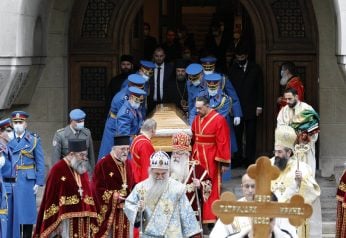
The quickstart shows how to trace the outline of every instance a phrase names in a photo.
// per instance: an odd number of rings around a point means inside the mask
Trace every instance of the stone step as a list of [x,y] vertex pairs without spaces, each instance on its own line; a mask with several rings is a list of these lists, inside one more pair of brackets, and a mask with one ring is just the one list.
[[323,222],[322,227],[323,237],[335,237],[335,230],[336,226],[335,228],[336,223],[334,222]]

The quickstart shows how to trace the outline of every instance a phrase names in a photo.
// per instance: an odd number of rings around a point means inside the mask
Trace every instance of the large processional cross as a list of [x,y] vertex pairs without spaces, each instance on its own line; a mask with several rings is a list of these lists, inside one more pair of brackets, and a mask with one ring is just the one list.
[[311,205],[304,203],[304,198],[297,194],[293,196],[288,203],[271,202],[271,180],[275,180],[279,175],[280,171],[276,166],[272,166],[268,157],[263,156],[257,159],[256,164],[249,166],[247,172],[250,177],[256,181],[256,193],[253,202],[245,202],[237,201],[235,195],[230,192],[226,192],[221,195],[221,199],[214,202],[212,206],[212,209],[215,215],[217,215],[224,224],[228,224],[232,223],[235,216],[252,217],[254,238],[263,238],[269,236],[270,229],[269,225],[270,219],[275,217],[288,218],[290,223],[294,226],[299,226],[303,224],[305,220],[310,217],[312,213],[312,209]]

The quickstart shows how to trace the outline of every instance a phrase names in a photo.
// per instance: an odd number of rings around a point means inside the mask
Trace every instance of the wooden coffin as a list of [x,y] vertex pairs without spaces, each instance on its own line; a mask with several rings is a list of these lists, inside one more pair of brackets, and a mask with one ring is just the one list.
[[150,117],[157,122],[157,127],[156,134],[151,140],[154,146],[155,150],[161,150],[167,152],[171,152],[172,150],[171,146],[172,142],[172,135],[179,132],[184,132],[190,135],[192,135],[190,127],[187,122],[187,120],[182,111],[173,104],[161,104],[156,107],[154,111]]

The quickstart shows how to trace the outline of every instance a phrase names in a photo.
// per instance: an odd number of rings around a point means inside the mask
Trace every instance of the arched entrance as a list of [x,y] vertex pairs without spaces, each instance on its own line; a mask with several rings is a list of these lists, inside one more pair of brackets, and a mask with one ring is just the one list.
[[[70,26],[69,47],[69,107],[82,107],[88,113],[87,125],[92,131],[96,141],[101,138],[103,125],[106,113],[105,104],[105,89],[112,75],[117,73],[118,57],[123,53],[131,52],[136,54],[140,45],[143,1],[137,1],[91,0],[87,1],[77,0],[72,11]],[[288,60],[295,62],[306,87],[306,101],[318,110],[318,38],[316,22],[311,1],[301,0],[277,0],[273,1],[235,0],[231,2],[239,2],[247,12],[251,20],[254,29],[256,62],[261,66],[264,76],[264,92],[265,98],[264,113],[259,120],[258,127],[257,150],[258,154],[270,154],[273,147],[273,133],[276,122],[276,98],[280,95],[279,76],[281,63]],[[160,6],[167,4],[168,0],[157,0]],[[221,0],[217,2],[221,7],[227,0]]]

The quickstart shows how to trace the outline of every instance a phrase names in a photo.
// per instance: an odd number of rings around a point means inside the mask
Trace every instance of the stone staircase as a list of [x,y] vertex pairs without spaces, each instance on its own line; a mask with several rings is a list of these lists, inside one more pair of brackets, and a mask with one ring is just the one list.
[[[324,178],[317,174],[316,177],[317,181],[320,186],[321,190],[321,197],[320,197],[322,212],[322,218],[323,226],[322,228],[323,234],[322,238],[328,238],[335,237],[336,210],[336,191],[337,187],[336,182],[334,177],[328,178]],[[222,187],[222,191],[230,191],[234,193],[237,197],[241,197],[242,193],[240,185],[241,183],[241,176],[245,173],[245,169],[235,169],[231,171],[232,175],[232,179],[224,183]]]

